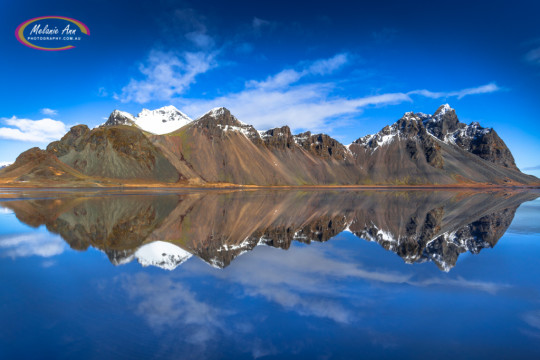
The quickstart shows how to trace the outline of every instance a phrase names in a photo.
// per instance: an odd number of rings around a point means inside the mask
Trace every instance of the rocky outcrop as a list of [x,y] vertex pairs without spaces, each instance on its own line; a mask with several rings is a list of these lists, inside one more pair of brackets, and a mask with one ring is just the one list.
[[510,151],[504,142],[493,129],[485,128],[481,127],[479,123],[473,122],[469,125],[459,122],[458,118],[454,110],[447,103],[438,108],[433,116],[420,114],[427,131],[445,143],[456,145],[465,150],[495,164],[515,170],[519,170]]
[[125,125],[136,126],[135,119],[132,115],[126,112],[121,111],[117,110],[114,110],[110,115],[108,119],[103,125],[104,126],[112,126]]
[[0,176],[11,180],[11,182],[29,186],[35,186],[39,184],[43,186],[54,186],[69,183],[75,186],[92,186],[91,181],[83,174],[59,160],[55,155],[36,147],[28,150],[18,156],[15,163],[1,170]]
[[54,155],[63,162],[80,172],[88,176],[121,179],[136,179],[165,182],[175,182],[179,180],[179,175],[176,169],[167,159],[149,140],[139,129],[129,126],[113,126],[101,127],[91,130],[86,125],[79,125],[74,127],[59,141],[54,142],[48,145],[47,152]]
[[260,132],[260,135],[265,145],[271,149],[288,149],[295,150],[295,139],[291,133],[290,129],[287,125],[280,128],[276,128]]
[[294,141],[301,147],[312,155],[323,158],[331,158],[340,161],[346,160],[347,152],[346,147],[331,137],[325,134],[317,134],[313,135],[308,131],[294,136]]

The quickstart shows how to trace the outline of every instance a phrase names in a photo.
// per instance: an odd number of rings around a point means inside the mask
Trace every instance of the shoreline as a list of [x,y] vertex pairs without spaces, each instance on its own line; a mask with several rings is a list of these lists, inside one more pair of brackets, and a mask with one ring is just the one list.
[[489,190],[494,189],[505,190],[534,189],[540,189],[540,184],[536,185],[506,185],[484,184],[459,184],[437,185],[251,185],[229,184],[189,185],[142,184],[105,185],[95,186],[62,186],[32,185],[25,186],[6,184],[0,184],[0,189],[11,190],[311,190],[343,190],[347,189],[356,190],[454,190]]

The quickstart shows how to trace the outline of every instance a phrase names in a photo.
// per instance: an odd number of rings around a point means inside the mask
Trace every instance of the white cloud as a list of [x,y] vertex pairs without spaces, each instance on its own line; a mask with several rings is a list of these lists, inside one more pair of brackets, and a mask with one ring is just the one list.
[[361,112],[364,107],[371,105],[396,104],[405,101],[412,101],[408,95],[401,93],[391,93],[350,99],[344,98],[330,99],[330,93],[333,88],[333,84],[309,84],[296,86],[285,89],[277,89],[255,88],[209,100],[202,99],[198,100],[185,101],[181,106],[184,111],[193,115],[201,115],[211,108],[222,106],[226,106],[241,120],[248,122],[259,129],[266,129],[285,125],[289,125],[292,130],[307,129],[314,131],[328,130],[330,126],[327,121],[332,118]]
[[540,329],[540,311],[532,311],[523,315],[523,317],[524,321],[532,327],[537,328],[535,329]]
[[309,129],[313,131],[328,130],[329,126],[327,119],[360,112],[365,107],[371,105],[393,104],[413,100],[405,93],[391,93],[354,98],[331,97],[331,93],[336,85],[332,83],[321,83],[295,84],[303,77],[327,75],[338,70],[348,63],[349,58],[348,54],[338,54],[328,59],[322,59],[312,62],[300,70],[286,69],[261,81],[248,81],[243,91],[212,99],[198,99],[182,100],[180,105],[185,112],[194,116],[201,115],[211,108],[221,106],[226,106],[240,119],[248,122],[257,128],[262,129],[280,126],[287,124],[294,130],[303,129]]
[[424,89],[411,91],[406,94],[410,95],[419,95],[434,99],[441,98],[456,97],[459,99],[469,95],[482,94],[496,92],[502,89],[494,83],[490,83],[488,84],[476,87],[463,89],[462,90],[447,92],[434,92]]
[[[131,277],[122,277],[123,287],[131,297],[141,297],[142,301],[138,305],[138,313],[145,316],[149,324],[157,330],[162,331],[180,321],[182,321],[187,324],[212,324],[216,326],[220,325],[218,318],[221,315],[219,309],[214,309],[208,305],[197,300],[194,294],[181,283],[172,281],[172,279],[163,277],[150,278],[147,274],[141,273]],[[158,293],[162,295],[161,297],[150,296]],[[178,306],[183,303],[185,306]]]
[[328,59],[321,59],[314,62],[306,69],[307,74],[325,75],[330,74],[339,69],[343,66],[348,63],[349,59],[349,55],[346,53],[340,53]]
[[[340,280],[345,278],[380,283],[403,284],[409,281],[411,274],[383,271],[379,269],[365,269],[361,264],[341,259],[336,261],[330,257],[333,248],[313,245],[309,247],[288,249],[287,253],[271,247],[258,247],[248,256],[235,259],[234,264],[224,270],[208,270],[208,273],[223,280],[241,284],[246,295],[253,297],[260,296],[302,316],[311,316],[330,319],[338,323],[350,323],[358,320],[358,314],[355,309],[344,305],[342,300],[346,297],[340,290]],[[355,303],[360,304],[365,299],[355,298]]]
[[[145,103],[154,100],[164,100],[171,101],[192,117],[200,116],[212,108],[224,106],[231,110],[239,119],[251,124],[260,129],[264,129],[288,125],[294,130],[331,131],[337,120],[343,120],[359,114],[368,106],[397,104],[404,102],[412,102],[411,94],[432,98],[456,97],[460,99],[468,95],[489,93],[501,90],[495,83],[449,92],[435,92],[425,89],[406,92],[385,93],[359,97],[348,97],[334,94],[338,84],[331,82],[313,81],[317,77],[321,77],[334,73],[350,62],[350,54],[341,53],[329,58],[302,63],[296,68],[287,68],[262,80],[251,80],[246,82],[243,89],[214,98],[180,98],[196,80],[197,76],[215,67],[215,53],[203,52],[178,54],[153,51],[145,62],[139,66],[144,79],[132,79],[115,98],[125,102]],[[253,27],[264,26],[266,22],[255,18]],[[205,34],[206,28],[199,26],[195,32],[201,34]],[[202,39],[193,41],[206,41]]]
[[361,97],[351,98],[332,95],[337,85],[331,82],[308,82],[298,83],[302,79],[328,75],[340,69],[350,61],[350,55],[342,53],[327,59],[320,59],[310,63],[298,70],[289,68],[283,70],[263,80],[253,80],[246,82],[244,89],[238,92],[225,95],[212,99],[184,99],[178,100],[177,105],[192,117],[196,117],[203,114],[211,108],[224,106],[230,109],[239,119],[251,124],[260,129],[264,129],[288,125],[295,131],[308,129],[312,131],[330,131],[338,119],[360,114],[366,107],[376,105],[388,105],[413,101],[410,95],[418,95],[431,98],[437,98],[456,97],[460,99],[468,95],[488,93],[501,90],[496,84],[492,83],[477,87],[447,92],[434,92],[427,90],[416,90],[405,93],[400,92],[379,94]]
[[216,66],[215,59],[215,53],[193,52],[186,52],[180,55],[170,52],[154,51],[150,52],[147,60],[139,65],[139,71],[144,76],[143,79],[137,80],[132,78],[128,84],[122,90],[120,94],[114,94],[115,99],[125,102],[133,102],[144,103],[154,100],[169,100],[176,96],[183,94],[196,80],[197,75],[204,73]]
[[21,119],[14,116],[10,118],[1,118],[0,120],[10,127],[0,127],[0,139],[16,140],[34,142],[48,142],[60,139],[67,131],[67,127],[63,122],[47,118],[39,120]]
[[59,236],[48,233],[33,233],[31,234],[25,234],[6,236],[0,238],[0,256],[14,258],[36,256],[44,257],[46,258],[58,255],[64,252],[66,248],[66,244]]
[[344,66],[348,61],[348,54],[342,53],[334,56],[334,57],[327,59],[321,59],[313,62],[303,70],[299,71],[292,69],[286,69],[274,75],[267,77],[267,79],[262,81],[257,81],[253,80],[246,83],[246,87],[264,89],[273,89],[284,88],[298,81],[302,78],[311,75],[327,75],[332,73]]
[[43,108],[42,110],[41,108],[41,113],[48,116],[54,116],[58,114],[58,111],[53,109],[47,108]]
[[210,36],[204,33],[198,32],[192,32],[185,35],[187,39],[197,46],[201,48],[208,48],[213,47],[215,43],[213,38]]

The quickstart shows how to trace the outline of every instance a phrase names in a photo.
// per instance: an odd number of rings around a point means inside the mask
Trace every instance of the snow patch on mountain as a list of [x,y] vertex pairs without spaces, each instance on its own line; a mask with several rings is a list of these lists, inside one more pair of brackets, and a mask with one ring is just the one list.
[[150,243],[143,246],[136,251],[135,256],[140,264],[144,267],[149,266],[154,266],[169,270],[173,270],[181,264],[188,260],[192,255],[192,254],[171,243],[162,241],[156,241],[151,243]]
[[478,122],[473,122],[473,123],[446,135],[445,134],[444,143],[458,145],[456,141],[459,139],[463,144],[464,139],[473,140],[482,135],[486,135],[493,130],[489,128],[484,128],[480,126]]
[[226,125],[218,125],[218,129],[219,128],[226,132],[231,131],[239,132],[243,134],[247,137],[249,138],[252,134],[252,133],[249,128],[236,126]]
[[[399,135],[399,131],[394,128],[392,128],[390,133],[385,133],[384,130],[376,134],[367,135],[357,140],[355,143],[363,145],[366,150],[371,150],[371,154],[380,148],[387,146],[400,137]],[[350,144],[345,148],[349,149]]]

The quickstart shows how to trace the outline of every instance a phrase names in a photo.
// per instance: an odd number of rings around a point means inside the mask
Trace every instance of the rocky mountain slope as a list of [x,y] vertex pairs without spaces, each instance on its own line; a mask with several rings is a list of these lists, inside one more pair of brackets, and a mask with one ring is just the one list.
[[[467,125],[459,122],[455,111],[444,104],[432,115],[409,112],[393,124],[385,127],[379,133],[364,136],[346,146],[326,134],[313,134],[309,131],[294,135],[288,126],[261,131],[239,120],[225,108],[217,108],[192,121],[172,106],[151,111],[143,110],[137,117],[115,110],[104,125],[92,130],[82,124],[74,127],[60,140],[50,144],[46,151],[71,168],[85,176],[123,183],[159,183],[163,185],[210,184],[222,183],[244,185],[438,185],[539,185],[540,179],[520,172],[509,149],[494,130],[483,128],[477,122]],[[0,171],[0,180],[10,171],[9,167]],[[17,184],[17,178],[11,178],[11,184]]]
[[96,180],[92,179],[59,160],[56,156],[46,151],[36,148],[32,148],[19,155],[14,163],[6,167],[1,169],[1,176],[8,181],[21,184],[39,182],[45,185],[52,186],[59,184],[61,185],[66,183],[77,184],[81,186],[85,186],[94,184]]
[[72,128],[61,140],[48,144],[47,153],[56,156],[59,160],[84,174],[88,176],[121,179],[153,180],[163,182],[176,182],[179,178],[178,172],[162,153],[157,149],[139,129],[129,126],[120,125],[101,127],[91,130],[85,125],[79,125]]

